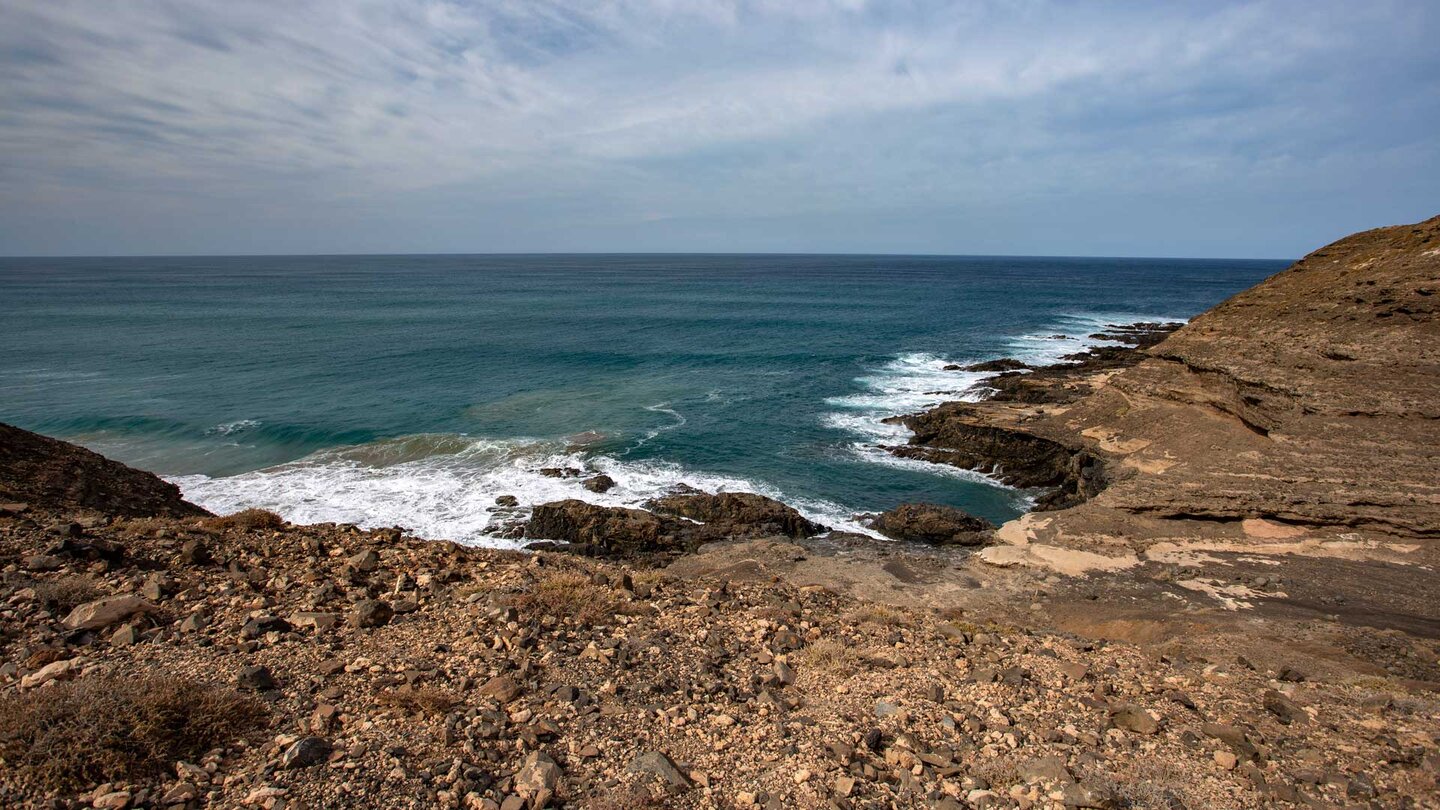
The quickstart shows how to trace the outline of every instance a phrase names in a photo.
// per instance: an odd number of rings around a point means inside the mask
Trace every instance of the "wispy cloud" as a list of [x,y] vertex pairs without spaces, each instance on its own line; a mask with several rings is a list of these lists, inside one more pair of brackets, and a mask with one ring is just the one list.
[[[10,0],[0,12],[0,252],[609,249],[1066,250],[1189,252],[1224,242],[1209,231],[1247,226],[1223,252],[1288,252],[1358,217],[1362,199],[1379,219],[1422,215],[1440,181],[1440,16],[1429,2],[1275,2],[1177,5],[963,2],[713,2],[653,0],[601,3],[387,1],[213,2]],[[1165,233],[1127,241],[1126,232],[1167,223]],[[1059,226],[1038,238],[1025,221]],[[1167,220],[1154,207],[1162,200],[1177,212]]]

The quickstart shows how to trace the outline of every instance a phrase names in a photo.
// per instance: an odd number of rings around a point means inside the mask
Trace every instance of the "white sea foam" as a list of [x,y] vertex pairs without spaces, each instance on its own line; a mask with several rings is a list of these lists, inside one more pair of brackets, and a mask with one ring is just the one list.
[[659,426],[648,431],[630,446],[620,452],[621,456],[628,455],[662,434],[685,425],[688,421],[684,415],[670,406],[670,402],[664,402],[653,405],[646,406],[645,410],[670,416],[674,421],[669,424]]
[[206,435],[213,435],[228,436],[255,428],[263,424],[259,420],[249,419],[244,419],[233,422],[219,424],[210,428],[205,431]]
[[[912,433],[901,424],[884,422],[887,418],[924,411],[947,401],[977,401],[985,397],[984,381],[994,373],[946,370],[946,366],[963,366],[989,359],[980,357],[957,359],[930,353],[904,353],[855,380],[862,391],[825,400],[832,410],[821,417],[826,425],[846,432],[860,439],[850,447],[855,456],[869,462],[945,475],[956,475],[997,485],[995,481],[979,473],[895,457],[879,447],[906,443]],[[1125,345],[1121,342],[1091,337],[1113,327],[1144,322],[1171,322],[1185,319],[1133,313],[1073,313],[1060,316],[1043,330],[1009,339],[1002,354],[1036,366],[1064,363],[1064,357],[1101,345]]]
[[[515,495],[522,513],[537,504],[569,498],[605,505],[636,507],[682,483],[710,492],[755,492],[788,503],[810,519],[836,529],[880,537],[854,520],[851,511],[832,501],[797,499],[763,482],[701,472],[673,463],[593,454],[565,442],[487,438],[448,434],[422,434],[321,451],[287,464],[228,477],[196,475],[173,477],[188,499],[220,514],[253,507],[270,509],[297,523],[328,522],[352,523],[365,527],[401,526],[420,537],[499,547],[516,547],[524,543],[494,535],[507,516],[491,510],[498,495]],[[897,356],[856,380],[861,391],[825,400],[832,410],[823,416],[825,423],[856,438],[847,451],[860,461],[995,484],[981,473],[895,457],[878,446],[904,443],[911,435],[903,425],[884,423],[886,417],[919,411],[949,400],[980,400],[986,374],[944,370],[946,365],[974,362],[983,358],[952,359],[936,354],[910,353]],[[1004,353],[1035,364],[1060,362],[1060,358],[1101,342],[1088,336],[1114,324],[1167,319],[1150,316],[1085,314],[1062,317],[1053,328],[1012,339]],[[556,467],[608,474],[617,485],[604,494],[584,489],[583,477],[553,478],[539,471]],[[648,408],[671,417],[674,422],[652,430],[641,442],[685,424],[685,416],[666,402]],[[227,436],[259,426],[255,419],[217,425],[211,432]]]
[[[787,502],[810,519],[841,530],[864,531],[841,506],[829,502],[796,500],[760,482],[694,471],[673,463],[652,460],[636,461],[566,451],[560,443],[528,440],[500,440],[444,434],[426,434],[322,451],[288,464],[227,477],[183,476],[171,478],[191,501],[220,514],[253,507],[269,509],[296,523],[332,522],[356,524],[366,528],[401,526],[417,536],[494,547],[518,547],[524,542],[494,536],[506,515],[490,511],[499,495],[514,495],[523,511],[540,503],[572,498],[603,505],[636,507],[682,483],[710,492],[756,492]],[[617,485],[606,493],[593,493],[582,486],[583,477],[557,478],[544,475],[541,468],[576,468],[609,475]]]
[[1127,345],[1122,342],[1090,337],[1116,327],[1148,322],[1184,322],[1186,318],[1134,313],[1069,313],[1061,316],[1041,330],[1013,338],[1008,342],[1004,355],[1035,365],[1051,365],[1064,362],[1066,356],[1104,345]]
[[889,442],[904,438],[909,433],[901,426],[886,424],[882,421],[888,417],[925,410],[943,402],[978,397],[974,385],[987,375],[965,371],[945,370],[945,366],[955,364],[951,359],[928,353],[906,353],[898,356],[870,373],[855,380],[864,390],[859,393],[826,399],[826,404],[839,409],[823,416],[827,424],[857,434],[870,441]]

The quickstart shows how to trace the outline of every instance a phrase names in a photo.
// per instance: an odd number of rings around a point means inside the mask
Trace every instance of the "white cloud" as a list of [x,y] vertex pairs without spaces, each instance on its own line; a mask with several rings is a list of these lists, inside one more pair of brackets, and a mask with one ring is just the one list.
[[184,213],[176,199],[204,200],[209,211],[269,198],[277,205],[373,205],[409,195],[438,195],[478,210],[520,198],[589,199],[588,210],[618,223],[750,214],[862,210],[869,204],[955,206],[985,195],[1013,201],[1066,190],[1102,192],[1159,179],[1185,187],[1269,172],[1342,154],[1418,148],[1439,107],[1434,77],[1409,75],[1413,114],[1399,126],[1374,128],[1384,100],[1365,96],[1383,81],[1416,73],[1437,20],[1422,4],[1262,3],[1143,7],[1041,2],[1010,3],[630,2],[599,3],[382,1],[89,3],[66,0],[9,0],[0,22],[0,240],[42,211],[76,204],[78,196],[128,198],[158,215]]

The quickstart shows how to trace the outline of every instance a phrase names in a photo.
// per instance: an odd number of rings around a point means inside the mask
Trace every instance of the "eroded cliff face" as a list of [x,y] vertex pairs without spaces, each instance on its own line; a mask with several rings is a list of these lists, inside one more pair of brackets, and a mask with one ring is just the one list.
[[1089,395],[1068,404],[989,402],[967,409],[969,423],[1023,432],[1096,454],[1105,461],[1109,485],[1084,504],[1061,512],[1028,516],[1010,528],[1010,539],[1055,541],[1073,545],[1119,543],[1140,548],[1155,540],[1238,533],[1263,534],[1275,539],[1360,532],[1409,538],[1440,538],[1440,293],[1440,219],[1360,233],[1316,251],[1284,271],[1210,310],[1148,351],[1148,358],[1105,379]]

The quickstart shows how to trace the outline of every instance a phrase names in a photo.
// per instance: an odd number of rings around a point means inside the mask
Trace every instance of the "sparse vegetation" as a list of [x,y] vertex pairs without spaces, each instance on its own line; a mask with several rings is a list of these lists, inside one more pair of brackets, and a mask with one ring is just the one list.
[[408,713],[417,713],[429,715],[443,715],[460,702],[459,697],[451,691],[435,687],[424,687],[414,688],[403,686],[397,689],[380,693],[377,699],[381,704],[398,708]]
[[843,676],[852,674],[862,669],[864,665],[864,659],[854,647],[833,639],[822,639],[805,647],[799,654],[802,665],[835,673]]
[[63,616],[79,605],[101,598],[106,595],[93,578],[86,576],[67,576],[37,583],[34,587],[37,598],[46,609],[58,616]]
[[851,619],[856,623],[886,626],[901,626],[907,624],[909,620],[900,610],[887,605],[879,604],[871,604],[858,609],[852,614]]
[[276,513],[263,509],[251,508],[228,515],[212,519],[208,522],[212,527],[220,529],[235,528],[246,530],[278,530],[284,528],[286,521]]
[[619,608],[619,602],[610,589],[596,585],[585,575],[573,573],[556,573],[537,581],[531,589],[514,597],[512,604],[517,610],[560,618],[573,619],[586,624],[600,623],[611,619]]
[[50,791],[76,790],[109,780],[155,776],[173,767],[176,760],[193,758],[255,730],[264,724],[267,710],[257,701],[224,688],[171,676],[98,676],[55,685],[21,695],[12,693],[0,699],[0,760],[16,781]]

